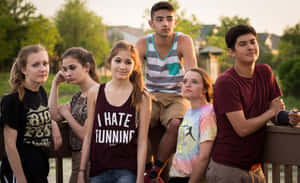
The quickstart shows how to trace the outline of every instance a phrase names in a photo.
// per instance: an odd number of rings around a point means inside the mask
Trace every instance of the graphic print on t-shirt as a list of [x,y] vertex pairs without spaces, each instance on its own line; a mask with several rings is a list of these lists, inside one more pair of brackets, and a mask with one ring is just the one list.
[[192,132],[192,128],[194,127],[190,126],[187,126],[185,130],[185,135],[186,137],[190,136],[195,142],[196,140],[193,135]]
[[30,108],[26,115],[28,121],[25,128],[24,139],[24,143],[27,144],[31,144],[35,146],[38,146],[49,147],[51,142],[51,121],[50,116],[49,107],[48,107],[41,105],[36,109],[34,109]]
[[130,128],[129,124],[132,119],[133,115],[129,113],[121,112],[103,112],[104,116],[103,117],[104,121],[101,121],[101,117],[99,112],[97,115],[98,129],[96,129],[96,143],[113,144],[128,144],[132,139],[135,133],[134,129]]
[[184,145],[186,148],[187,144],[194,143],[195,143],[197,137],[194,137],[195,130],[197,131],[197,129],[195,129],[194,130],[192,125],[189,125],[189,123],[183,122],[183,124],[179,127],[179,131],[182,133],[179,133],[178,138],[178,142],[177,146],[178,152],[182,152],[183,149],[182,149]]

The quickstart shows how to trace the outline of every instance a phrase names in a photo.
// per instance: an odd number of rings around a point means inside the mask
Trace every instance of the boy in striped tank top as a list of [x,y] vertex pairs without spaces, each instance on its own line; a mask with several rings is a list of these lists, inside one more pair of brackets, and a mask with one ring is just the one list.
[[177,21],[175,17],[175,8],[168,2],[162,1],[162,2],[155,3],[151,9],[151,20],[149,20],[149,24],[155,32],[139,40],[136,44],[141,60],[145,62],[145,81],[147,90],[152,94],[152,106],[151,127],[153,128],[161,123],[165,127],[165,131],[157,148],[158,153],[154,155],[154,166],[150,161],[150,157],[148,157],[148,161],[146,165],[146,171],[148,176],[155,179],[164,163],[175,150],[178,128],[185,113],[189,106],[189,102],[185,99],[181,95],[179,82],[183,79],[184,71],[197,66],[197,65],[192,38],[187,35],[173,31],[176,25]]

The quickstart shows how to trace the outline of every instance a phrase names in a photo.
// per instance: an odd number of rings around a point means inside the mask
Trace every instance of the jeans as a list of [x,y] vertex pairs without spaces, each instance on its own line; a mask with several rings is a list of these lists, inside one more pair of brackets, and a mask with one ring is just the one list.
[[136,175],[131,172],[131,171],[124,169],[111,169],[103,172],[98,175],[89,178],[89,183],[135,183],[136,181]]

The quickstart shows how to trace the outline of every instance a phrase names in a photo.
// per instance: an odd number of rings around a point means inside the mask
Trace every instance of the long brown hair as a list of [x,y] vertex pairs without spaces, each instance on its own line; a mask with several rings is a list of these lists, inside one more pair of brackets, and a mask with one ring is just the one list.
[[19,98],[22,102],[24,95],[24,86],[25,76],[21,70],[26,68],[27,60],[28,56],[33,53],[37,53],[41,51],[46,51],[46,49],[41,45],[30,45],[25,47],[18,53],[18,55],[12,66],[10,73],[9,83],[11,87],[10,93],[14,93],[18,92]]
[[134,63],[134,68],[132,73],[129,78],[131,82],[133,85],[133,92],[131,104],[132,106],[136,107],[141,103],[144,90],[144,83],[143,79],[141,62],[139,58],[138,52],[135,46],[131,44],[126,41],[122,40],[115,43],[111,50],[111,51],[106,61],[108,65],[110,65],[113,57],[115,57],[119,52],[123,50],[128,51],[131,53],[131,58],[133,59]]
[[208,103],[212,103],[213,91],[213,84],[211,78],[205,70],[201,68],[193,68],[187,71],[187,72],[191,71],[200,74],[201,77],[203,82],[203,86],[206,91],[205,95],[206,97],[206,99]]
[[92,53],[92,52],[89,51],[81,47],[71,47],[65,51],[61,57],[61,59],[63,59],[67,57],[71,57],[77,60],[83,66],[85,66],[88,62],[90,66],[89,74],[92,79],[98,83],[100,82],[99,76],[96,69],[96,62],[94,57]]

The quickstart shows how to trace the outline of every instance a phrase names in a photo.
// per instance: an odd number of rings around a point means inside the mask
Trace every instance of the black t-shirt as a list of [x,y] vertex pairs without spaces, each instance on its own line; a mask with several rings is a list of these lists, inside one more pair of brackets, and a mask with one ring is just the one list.
[[[47,182],[47,178],[49,170],[49,165],[48,161],[49,155],[49,149],[51,142],[52,129],[51,128],[51,121],[46,92],[41,86],[39,91],[35,92],[25,89],[25,94],[22,101],[19,100],[17,93],[9,94],[3,97],[1,104],[1,111],[0,124],[2,128],[5,124],[14,129],[18,132],[16,145],[22,162],[22,167],[28,182],[33,183],[38,182],[40,183]],[[4,156],[1,167],[2,174],[10,174],[11,170],[7,157]]]

